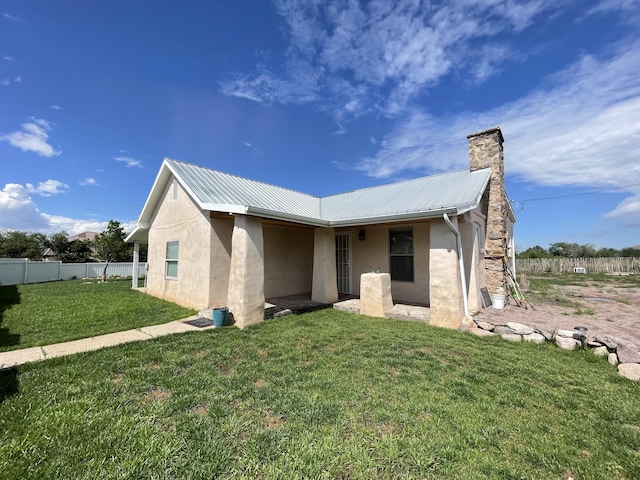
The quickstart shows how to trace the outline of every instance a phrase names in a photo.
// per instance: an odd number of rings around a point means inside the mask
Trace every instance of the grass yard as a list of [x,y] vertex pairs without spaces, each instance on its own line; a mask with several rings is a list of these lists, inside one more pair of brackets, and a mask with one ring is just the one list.
[[109,280],[105,284],[94,281],[79,280],[10,286],[0,286],[0,351],[4,351],[50,344],[141,327],[164,323],[191,315],[195,312],[131,289],[131,280]]
[[298,478],[535,479],[640,479],[640,384],[622,378],[606,361],[585,351],[568,352],[549,345],[510,342],[408,322],[369,318],[326,309],[304,315],[284,317],[245,329],[227,328],[170,336],[23,366],[0,374],[0,478],[148,479],[253,478],[284,479]]

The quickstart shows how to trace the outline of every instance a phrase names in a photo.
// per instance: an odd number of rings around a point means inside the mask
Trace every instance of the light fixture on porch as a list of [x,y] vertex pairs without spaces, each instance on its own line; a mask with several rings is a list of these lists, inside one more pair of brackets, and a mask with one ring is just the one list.
[[365,239],[365,230],[363,229],[361,229],[358,234],[358,237],[359,241],[364,241]]

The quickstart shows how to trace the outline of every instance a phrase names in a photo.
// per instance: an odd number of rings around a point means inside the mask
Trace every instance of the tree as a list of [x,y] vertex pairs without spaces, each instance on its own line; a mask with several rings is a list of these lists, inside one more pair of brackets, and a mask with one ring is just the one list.
[[106,229],[95,237],[94,242],[98,258],[106,263],[102,275],[102,281],[106,281],[106,273],[109,262],[128,261],[132,261],[132,245],[125,243],[126,233],[118,221],[110,220]]
[[524,251],[517,254],[517,258],[546,258],[550,257],[549,252],[545,249],[537,245]]
[[46,235],[39,233],[29,233],[18,231],[0,231],[0,258],[27,258],[31,260],[41,260],[43,252],[46,248]]
[[52,235],[47,239],[47,246],[54,252],[55,256],[54,258],[65,263],[83,263],[92,261],[91,241],[87,240],[75,240],[69,241],[67,232],[63,231]]

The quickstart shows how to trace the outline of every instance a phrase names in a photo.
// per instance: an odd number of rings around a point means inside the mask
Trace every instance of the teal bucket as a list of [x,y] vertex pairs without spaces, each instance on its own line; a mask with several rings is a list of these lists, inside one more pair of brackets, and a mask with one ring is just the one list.
[[212,310],[213,316],[214,327],[221,327],[225,325],[227,320],[228,312],[229,311],[227,307],[223,307],[219,308],[216,308]]

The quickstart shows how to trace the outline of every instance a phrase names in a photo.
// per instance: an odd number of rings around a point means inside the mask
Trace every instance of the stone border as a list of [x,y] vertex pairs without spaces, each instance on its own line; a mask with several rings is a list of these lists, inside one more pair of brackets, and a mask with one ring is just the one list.
[[640,349],[632,342],[607,334],[588,338],[586,327],[577,326],[572,330],[559,329],[551,332],[516,322],[493,322],[474,319],[462,323],[460,330],[467,331],[478,336],[491,336],[500,335],[503,339],[516,342],[523,341],[538,343],[553,342],[559,347],[566,350],[572,350],[582,347],[589,348],[597,356],[606,356],[610,364],[618,367],[619,374],[631,380],[640,381]]

